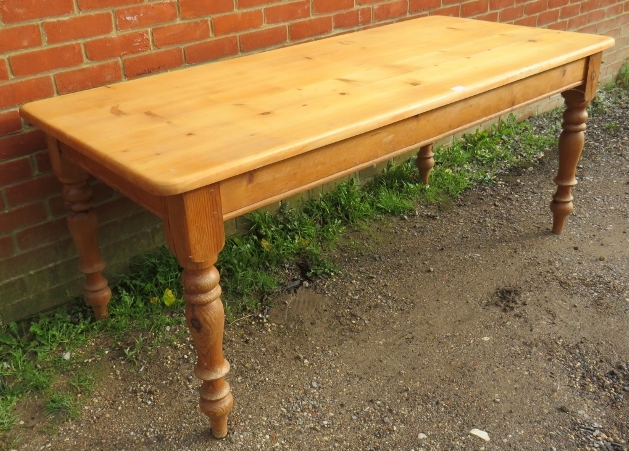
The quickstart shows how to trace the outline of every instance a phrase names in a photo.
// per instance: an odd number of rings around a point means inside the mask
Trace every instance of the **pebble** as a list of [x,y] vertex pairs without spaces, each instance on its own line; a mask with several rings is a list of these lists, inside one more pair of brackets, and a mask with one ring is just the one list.
[[62,358],[65,360],[69,360],[71,357],[71,353],[69,352],[67,352],[63,354]]
[[423,440],[421,439],[426,439],[427,437],[427,435],[423,433],[419,433],[418,435],[418,439]]
[[479,429],[474,428],[469,432],[470,434],[480,438],[488,442],[490,441],[490,438],[487,432]]

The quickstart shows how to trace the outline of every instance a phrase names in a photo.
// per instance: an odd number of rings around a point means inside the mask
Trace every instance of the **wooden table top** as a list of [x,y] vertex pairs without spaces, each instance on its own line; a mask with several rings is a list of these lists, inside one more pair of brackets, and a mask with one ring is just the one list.
[[354,136],[594,54],[612,46],[614,41],[608,37],[524,27],[440,16],[432,16],[393,24],[234,59],[197,66],[30,103],[22,107],[21,114],[26,120],[144,190],[158,196],[182,193]]

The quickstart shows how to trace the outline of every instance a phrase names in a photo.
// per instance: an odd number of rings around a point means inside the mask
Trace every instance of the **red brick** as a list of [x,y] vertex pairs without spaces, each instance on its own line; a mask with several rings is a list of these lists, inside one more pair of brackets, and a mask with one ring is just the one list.
[[279,3],[283,0],[238,0],[237,3],[237,9],[248,8],[263,5],[271,4],[275,3]]
[[210,29],[208,20],[201,20],[197,21],[188,21],[153,29],[153,38],[154,44],[157,48],[207,39],[210,37]]
[[0,138],[0,161],[27,155],[46,148],[45,136],[44,133],[37,129],[35,129],[28,132]]
[[67,236],[69,232],[66,218],[62,218],[57,220],[48,222],[31,227],[16,234],[16,240],[19,250],[28,250],[46,244],[57,241],[61,237]]
[[431,9],[439,8],[441,5],[441,0],[410,0],[410,12],[413,13],[422,12]]
[[18,110],[12,110],[0,114],[0,136],[20,131],[22,128],[22,124],[20,116]]
[[314,0],[313,2],[314,12],[317,14],[334,12],[347,9],[352,9],[354,6],[354,0]]
[[431,11],[430,11],[429,15],[439,15],[444,16],[459,17],[460,15],[460,5],[456,5],[454,6],[446,7]]
[[252,11],[242,12],[220,16],[212,18],[213,30],[216,36],[257,28],[262,26],[263,22],[263,17],[262,10],[254,10]]
[[588,13],[587,20],[588,24],[592,24],[598,22],[604,19],[605,17],[605,11],[603,10],[598,10]]
[[[604,7],[616,4],[617,5],[618,0],[600,0],[600,7]],[[622,4],[623,2],[619,3],[618,4],[621,5],[621,9],[622,8]]]
[[605,13],[606,17],[610,17],[620,15],[623,11],[623,4],[616,4],[618,5],[611,6],[605,9]]
[[289,3],[265,8],[265,16],[267,24],[272,24],[284,22],[294,21],[298,19],[306,18],[310,16],[310,2],[308,0]]
[[14,249],[11,237],[6,237],[0,238],[0,259],[3,259],[12,256],[14,253]]
[[371,22],[371,8],[367,7],[360,9],[337,14],[333,16],[333,25],[335,29],[356,27],[356,26],[368,24]]
[[[22,276],[26,273],[34,269],[39,269],[54,263],[58,263],[58,256],[55,245],[50,245],[45,248],[41,248],[25,253],[21,253],[11,258],[0,261],[0,271],[7,279],[18,276]],[[19,316],[14,312],[11,318],[15,319]],[[4,312],[6,312],[6,303],[3,307]],[[17,310],[20,310],[20,307],[13,307]]]
[[578,30],[576,31],[583,33],[587,33],[594,34],[596,31],[596,24],[592,24],[581,28]]
[[567,30],[567,26],[568,22],[567,20],[562,20],[564,21],[557,22],[549,25],[547,28],[550,29],[565,31]]
[[45,22],[43,25],[47,38],[48,44],[56,43],[96,36],[111,33],[113,30],[112,18],[110,13],[101,13],[97,14],[79,16],[68,19]]
[[41,45],[42,43],[41,33],[38,26],[34,24],[29,25],[15,26],[13,27],[0,29],[0,53],[2,53],[25,48],[35,47]]
[[249,8],[259,6],[271,4],[279,3],[284,0],[236,0],[236,9],[240,10],[241,9]]
[[582,2],[581,3],[581,12],[588,12],[598,8],[600,3],[600,0],[586,0]]
[[328,33],[332,31],[332,20],[330,16],[326,16],[290,24],[289,29],[291,40],[298,40]]
[[238,42],[236,36],[230,36],[205,42],[192,44],[185,47],[185,56],[187,64],[193,64],[223,58],[238,53]]
[[241,52],[247,52],[263,48],[274,46],[283,43],[287,42],[287,30],[286,26],[277,26],[279,27],[270,28],[245,34],[239,35],[240,45]]
[[0,85],[0,109],[2,109],[22,104],[34,100],[50,97],[54,95],[52,80],[50,76],[45,76],[37,78],[10,82]]
[[75,66],[79,65],[83,63],[83,52],[79,43],[71,44],[41,49],[15,55],[8,58],[14,75],[21,76],[36,74],[56,69]]
[[74,12],[74,5],[73,0],[3,0],[0,4],[0,14],[2,21],[6,24],[10,23],[23,22],[34,19],[38,19],[47,17],[67,15]]
[[32,176],[32,170],[30,160],[27,156],[19,159],[0,163],[0,185],[7,185],[27,179]]
[[47,172],[52,170],[52,166],[50,161],[48,149],[43,151],[37,152],[33,155],[36,163],[36,174]]
[[461,4],[461,17],[471,17],[479,15],[487,12],[489,8],[489,0],[477,0]]
[[233,11],[233,0],[179,0],[179,5],[181,18],[193,18],[211,15]]
[[408,11],[408,0],[401,0],[374,6],[373,9],[373,15],[374,21],[382,21],[399,17],[405,16]]
[[[0,81],[8,80],[9,76],[8,72],[8,68],[6,60],[2,59],[0,59]],[[1,100],[0,104],[2,104]]]
[[101,224],[104,224],[110,221],[128,217],[138,212],[140,209],[136,203],[125,197],[121,197],[96,207],[96,213]]
[[127,57],[123,59],[124,70],[127,78],[134,78],[155,73],[161,72],[184,65],[183,54],[181,48],[174,48],[166,50],[156,51],[147,54]]
[[134,4],[143,3],[144,0],[78,0],[78,5],[80,10],[86,10],[107,9],[113,7],[117,7],[130,5]]
[[506,8],[514,6],[514,0],[490,0],[490,10],[493,10]]
[[528,3],[525,4],[525,8],[524,11],[525,15],[534,15],[546,10],[548,5],[547,4],[547,0],[538,0]]
[[384,1],[382,0],[356,0],[356,5],[364,5],[377,3],[381,3]]
[[16,206],[40,199],[49,195],[57,193],[61,190],[61,185],[54,173],[48,173],[35,178],[32,178],[16,185],[9,186],[4,189],[6,198],[10,206]]
[[3,211],[5,207],[4,201],[2,197],[0,197],[0,211]]
[[112,62],[103,63],[55,74],[55,80],[57,87],[58,93],[62,94],[79,91],[95,87],[117,82],[122,80],[122,73],[119,61],[110,61]]
[[567,5],[570,3],[569,0],[548,0],[548,9],[552,9],[562,7]]
[[499,18],[499,13],[496,11],[486,14],[478,16],[475,17],[476,20],[480,20],[494,22],[498,22]]
[[575,30],[580,28],[586,24],[587,24],[587,14],[584,14],[579,16],[571,18],[568,22],[568,30]]
[[88,58],[93,61],[102,60],[120,57],[126,55],[144,52],[150,50],[150,43],[148,31],[141,31],[131,32],[114,36],[95,39],[86,42],[85,47]]
[[510,8],[506,8],[500,11],[500,22],[507,22],[515,20],[521,18],[524,14],[524,7],[520,5],[521,6],[515,6]]
[[532,27],[535,27],[537,24],[537,16],[531,16],[523,18],[522,18],[513,22],[516,25]]
[[19,208],[14,209],[4,213],[0,213],[0,234],[4,234],[13,230],[38,223],[46,219],[46,212],[42,201]]
[[177,6],[175,2],[162,2],[160,3],[153,3],[116,10],[116,22],[119,30],[127,30],[135,28],[146,27],[151,25],[173,21],[177,19]]
[[573,17],[579,14],[580,10],[580,5],[576,4],[571,5],[565,6],[560,9],[560,18],[568,18]]
[[614,29],[616,20],[616,18],[611,18],[606,20],[605,20],[597,24],[597,34],[602,34],[609,35],[608,32],[613,29]]
[[549,10],[551,11],[546,11],[538,15],[537,20],[537,26],[540,26],[552,23],[557,21],[559,17],[559,10]]

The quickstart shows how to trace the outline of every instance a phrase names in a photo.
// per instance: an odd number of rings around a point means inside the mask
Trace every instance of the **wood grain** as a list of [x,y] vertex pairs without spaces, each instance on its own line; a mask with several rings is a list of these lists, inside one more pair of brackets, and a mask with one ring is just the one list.
[[445,17],[433,16],[398,23],[272,51],[140,79],[27,104],[20,110],[23,116],[41,129],[152,195],[164,196],[188,191],[254,170],[339,141],[350,138],[471,97],[589,56],[613,45],[612,38]]

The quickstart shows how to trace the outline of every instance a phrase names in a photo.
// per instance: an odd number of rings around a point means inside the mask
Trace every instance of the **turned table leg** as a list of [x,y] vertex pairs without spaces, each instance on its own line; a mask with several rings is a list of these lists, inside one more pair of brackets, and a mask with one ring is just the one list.
[[224,379],[230,368],[229,364],[224,358],[222,348],[225,315],[220,295],[219,274],[214,265],[224,244],[224,233],[219,186],[213,185],[190,192],[164,198],[164,222],[169,246],[184,269],[182,280],[186,305],[186,319],[198,357],[194,372],[196,376],[202,380],[199,403],[201,411],[209,417],[213,435],[217,438],[223,438],[228,434],[227,417],[233,406],[233,400],[229,385]]
[[549,208],[553,214],[553,222],[552,233],[562,234],[566,218],[573,210],[573,204],[572,187],[577,184],[576,176],[576,169],[584,144],[584,132],[586,128],[586,121],[588,117],[586,109],[589,103],[584,97],[583,93],[575,90],[571,90],[561,93],[565,100],[566,109],[563,115],[562,131],[560,135],[558,144],[559,160],[559,166],[557,175],[554,179],[557,189]]
[[106,265],[100,256],[98,242],[98,223],[96,215],[92,207],[92,190],[87,182],[88,174],[80,168],[64,158],[59,149],[58,141],[48,136],[48,146],[53,169],[63,186],[62,193],[67,211],[67,218],[68,227],[76,245],[79,256],[79,271],[85,275],[84,295],[86,303],[91,306],[97,320],[108,319],[107,305],[111,297],[111,292],[106,279],[101,275]]
[[421,147],[417,155],[416,164],[420,174],[423,184],[428,185],[430,172],[435,164],[433,150],[433,145],[429,144]]

